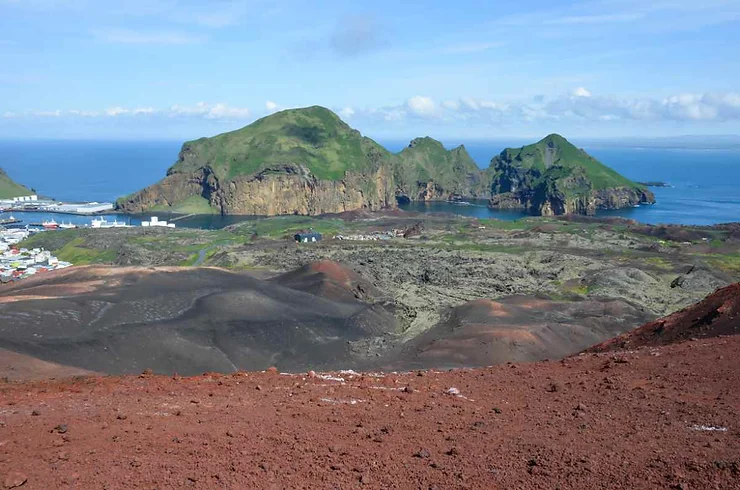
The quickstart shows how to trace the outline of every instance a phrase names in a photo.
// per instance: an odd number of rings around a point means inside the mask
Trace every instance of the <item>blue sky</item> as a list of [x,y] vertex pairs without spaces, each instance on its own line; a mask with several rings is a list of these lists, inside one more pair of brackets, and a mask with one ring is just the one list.
[[235,129],[279,109],[321,104],[338,112],[349,124],[376,138],[404,138],[427,134],[440,138],[490,139],[504,137],[540,137],[553,131],[574,137],[740,134],[740,0],[608,0],[581,2],[533,1],[504,2],[475,0],[439,1],[406,0],[362,2],[273,0],[0,0],[0,138],[185,139]]

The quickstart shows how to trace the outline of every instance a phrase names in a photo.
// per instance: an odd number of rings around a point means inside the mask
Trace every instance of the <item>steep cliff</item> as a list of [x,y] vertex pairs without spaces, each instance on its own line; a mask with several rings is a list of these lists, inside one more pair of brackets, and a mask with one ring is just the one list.
[[576,147],[561,136],[553,134],[534,144],[517,149],[506,149],[493,159],[483,178],[490,182],[491,199],[488,206],[499,209],[525,209],[536,215],[584,214],[594,214],[597,209],[616,209],[655,202],[654,195],[647,188],[629,180]]
[[447,151],[440,142],[427,138],[414,139],[400,154],[393,154],[349,126],[330,110],[319,107],[283,111],[266,117],[240,130],[185,143],[176,162],[163,180],[118,202],[119,209],[133,213],[155,210],[176,212],[257,215],[275,215],[294,214],[313,215],[363,209],[374,210],[396,206],[398,199],[435,200],[459,196],[488,198],[487,189],[481,185],[481,172],[463,146]]
[[264,215],[301,214],[311,215],[339,212],[364,208],[375,209],[395,206],[395,186],[392,167],[395,156],[370,139],[351,128],[330,110],[319,106],[276,113],[237,131],[185,143],[176,162],[162,181],[118,202],[118,207],[124,211],[138,213],[153,209],[177,212],[215,212],[225,214]]
[[15,197],[25,196],[33,194],[31,190],[13,181],[1,167],[0,170],[0,199],[11,199]]
[[488,198],[489,194],[481,183],[481,171],[462,145],[451,150],[446,150],[441,142],[428,137],[413,139],[408,146],[399,153],[394,170],[398,197],[421,201],[444,200],[457,197],[478,198]]

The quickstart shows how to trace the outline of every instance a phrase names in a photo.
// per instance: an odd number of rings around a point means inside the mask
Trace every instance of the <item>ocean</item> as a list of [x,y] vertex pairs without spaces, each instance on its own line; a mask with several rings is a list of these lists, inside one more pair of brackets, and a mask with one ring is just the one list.
[[[114,201],[161,179],[176,160],[181,145],[179,141],[142,142],[65,141],[0,141],[0,165],[15,180],[35,189],[40,194],[64,201]],[[652,224],[665,223],[706,225],[740,220],[740,149],[712,149],[622,148],[582,145],[590,154],[629,178],[639,181],[662,181],[672,185],[667,188],[652,188],[658,202],[654,205],[598,213],[603,216],[621,216]],[[412,204],[406,208],[422,211],[443,211],[479,217],[490,217],[509,220],[522,217],[525,213],[489,210],[483,201],[466,206],[446,203]],[[463,143],[480,167],[487,167],[489,160],[506,146],[522,146],[523,140]],[[202,216],[178,221],[179,226],[217,228],[248,218],[242,217]],[[41,215],[33,213],[27,216],[16,216],[27,222],[40,222],[46,219],[84,224],[90,223],[90,217]],[[407,142],[380,142],[390,150],[399,151]],[[139,217],[130,217],[132,224],[139,224]]]

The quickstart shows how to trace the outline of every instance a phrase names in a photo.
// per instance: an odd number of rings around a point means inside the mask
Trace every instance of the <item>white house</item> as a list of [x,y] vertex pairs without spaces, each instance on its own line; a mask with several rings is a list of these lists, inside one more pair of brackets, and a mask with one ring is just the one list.
[[27,196],[14,197],[12,202],[27,202],[38,201],[38,196],[36,195],[31,195]]
[[177,226],[173,223],[169,223],[163,220],[161,222],[158,217],[154,216],[150,218],[150,221],[142,221],[142,227],[161,227],[174,228]]

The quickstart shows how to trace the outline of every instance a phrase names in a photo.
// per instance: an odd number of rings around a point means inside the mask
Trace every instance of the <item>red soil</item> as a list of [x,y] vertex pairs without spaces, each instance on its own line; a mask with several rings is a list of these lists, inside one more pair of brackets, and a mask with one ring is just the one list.
[[700,302],[668,316],[649,323],[641,327],[590,348],[590,352],[598,352],[648,346],[659,346],[693,338],[707,338],[722,335],[732,335],[740,333],[740,282],[717,290]]
[[10,351],[4,349],[0,349],[0,378],[15,381],[40,380],[54,378],[68,378],[74,376],[101,374],[79,368],[59,364],[45,361],[34,357]]
[[375,286],[350,268],[342,264],[329,260],[320,260],[306,265],[293,271],[288,272],[274,278],[275,282],[287,287],[337,301],[374,300],[384,296]]
[[339,374],[346,382],[314,376],[287,376],[274,372],[177,378],[159,376],[86,378],[66,381],[0,384],[0,483],[25,489],[72,488],[234,488],[316,488],[647,489],[659,488],[724,489],[740,487],[740,335],[683,343],[657,348],[611,354],[587,354],[557,362],[503,366],[478,370],[392,374],[387,376]]

